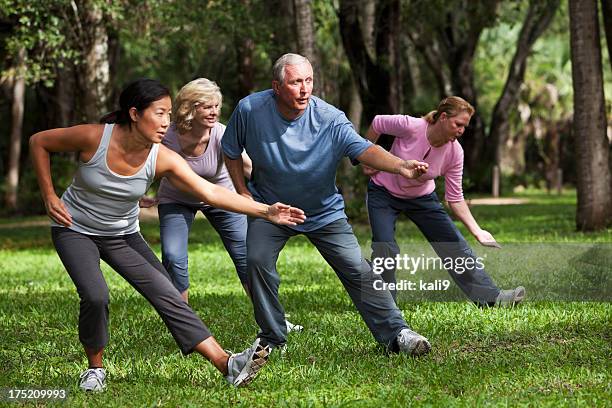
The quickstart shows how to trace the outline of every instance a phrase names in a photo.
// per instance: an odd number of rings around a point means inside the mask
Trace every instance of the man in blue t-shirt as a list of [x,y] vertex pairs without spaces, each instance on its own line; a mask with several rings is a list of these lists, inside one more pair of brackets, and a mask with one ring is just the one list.
[[[296,54],[285,54],[274,63],[272,89],[253,94],[241,100],[230,119],[222,141],[226,164],[237,192],[264,203],[283,202],[304,210],[307,217],[303,224],[290,227],[276,225],[261,219],[249,219],[247,238],[247,264],[248,284],[262,341],[274,347],[286,344],[286,330],[284,310],[278,299],[279,276],[276,267],[278,255],[289,238],[301,233],[307,236],[335,271],[376,340],[391,350],[416,355],[427,353],[431,347],[426,338],[410,330],[389,292],[374,284],[378,278],[365,260],[344,212],[344,202],[335,185],[336,170],[341,159],[346,156],[379,170],[399,174],[407,178],[415,178],[427,171],[427,164],[414,160],[404,161],[367,141],[357,134],[343,112],[311,94],[313,85],[313,69],[306,58]],[[241,154],[245,148],[253,163],[251,179],[247,188],[243,175]]]

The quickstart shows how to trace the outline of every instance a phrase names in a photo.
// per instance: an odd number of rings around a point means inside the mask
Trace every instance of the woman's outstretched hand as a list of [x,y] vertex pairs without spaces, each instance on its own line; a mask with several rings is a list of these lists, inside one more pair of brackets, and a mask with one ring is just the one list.
[[500,249],[502,245],[498,244],[492,234],[485,230],[481,230],[474,234],[475,238],[478,240],[481,245],[488,247],[492,247]]
[[64,203],[60,198],[54,195],[45,200],[45,205],[46,211],[48,215],[51,219],[57,223],[66,227],[70,227],[72,223],[72,218],[66,207]]
[[427,172],[428,168],[428,163],[415,160],[406,160],[402,162],[400,167],[399,174],[404,177],[408,179],[415,179]]
[[292,225],[302,224],[306,218],[304,211],[298,208],[290,206],[285,204],[280,203],[276,203],[268,207],[267,216],[266,218],[270,221],[276,224],[283,225],[287,225],[294,226]]

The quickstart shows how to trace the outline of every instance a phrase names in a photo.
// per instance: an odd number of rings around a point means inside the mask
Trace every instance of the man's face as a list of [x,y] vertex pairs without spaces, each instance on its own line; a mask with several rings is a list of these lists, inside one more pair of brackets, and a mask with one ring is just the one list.
[[285,65],[285,78],[282,84],[277,81],[273,81],[273,88],[277,97],[278,106],[281,114],[289,119],[293,119],[300,115],[307,108],[313,87],[313,69],[309,63],[304,63],[297,65]]

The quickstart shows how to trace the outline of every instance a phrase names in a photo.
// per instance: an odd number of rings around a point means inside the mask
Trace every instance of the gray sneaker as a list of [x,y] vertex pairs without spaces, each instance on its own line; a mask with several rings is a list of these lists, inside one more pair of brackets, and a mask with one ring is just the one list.
[[251,382],[255,377],[260,369],[267,363],[271,349],[269,345],[264,346],[260,344],[260,338],[257,338],[251,347],[240,353],[230,355],[228,362],[228,375],[225,377],[228,382],[236,387],[244,386]]
[[495,304],[496,307],[512,307],[522,302],[525,296],[526,292],[525,288],[522,285],[512,290],[501,290],[499,294],[496,299]]
[[82,390],[90,392],[100,392],[104,390],[106,386],[106,372],[104,368],[90,368],[81,373],[79,386]]
[[413,331],[409,329],[404,329],[397,335],[397,342],[399,349],[399,353],[405,353],[410,355],[417,356],[425,354],[429,352],[431,348],[429,341],[424,337]]

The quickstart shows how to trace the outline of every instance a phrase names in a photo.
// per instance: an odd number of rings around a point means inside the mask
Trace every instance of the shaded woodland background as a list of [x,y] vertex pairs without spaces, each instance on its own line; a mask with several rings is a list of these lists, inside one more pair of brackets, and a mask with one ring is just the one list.
[[[468,192],[491,193],[495,166],[499,169],[502,195],[527,187],[546,188],[552,193],[562,185],[577,190],[576,226],[585,231],[610,227],[612,220],[611,192],[612,88],[612,0],[444,0],[198,0],[48,0],[44,1],[0,0],[0,53],[2,60],[0,83],[0,165],[2,202],[1,215],[44,213],[27,151],[27,138],[38,130],[96,121],[113,108],[122,87],[131,79],[144,76],[158,78],[175,93],[185,83],[200,76],[216,81],[223,91],[222,123],[226,121],[238,101],[250,93],[270,87],[272,62],[285,52],[298,52],[310,58],[315,69],[315,93],[343,110],[363,135],[375,114],[404,113],[416,116],[429,112],[444,95],[459,95],[471,102],[478,110],[461,142],[465,151],[465,188]],[[350,216],[362,215],[366,178],[346,161],[337,173]],[[65,154],[52,158],[52,169],[58,193],[69,184],[76,164],[75,155]]]

